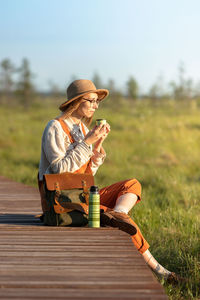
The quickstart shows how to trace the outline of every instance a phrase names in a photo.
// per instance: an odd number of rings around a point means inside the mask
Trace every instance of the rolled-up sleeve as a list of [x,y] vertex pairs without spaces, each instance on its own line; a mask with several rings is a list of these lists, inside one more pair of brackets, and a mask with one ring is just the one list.
[[45,130],[43,135],[42,144],[43,150],[49,163],[49,167],[48,168],[47,173],[55,173],[70,172],[74,172],[80,168],[93,156],[93,152],[87,145],[84,141],[79,143],[75,143],[71,144],[69,138],[63,131],[59,122],[54,120],[52,123],[47,126]]

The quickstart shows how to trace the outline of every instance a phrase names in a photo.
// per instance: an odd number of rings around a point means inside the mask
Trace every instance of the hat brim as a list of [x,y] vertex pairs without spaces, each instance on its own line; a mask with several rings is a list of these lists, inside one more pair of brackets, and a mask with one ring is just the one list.
[[59,106],[59,109],[62,111],[64,111],[67,105],[72,102],[90,93],[96,93],[98,95],[98,99],[101,101],[109,95],[109,91],[106,89],[99,89],[95,90],[91,90],[78,95],[75,97],[71,99],[66,101]]

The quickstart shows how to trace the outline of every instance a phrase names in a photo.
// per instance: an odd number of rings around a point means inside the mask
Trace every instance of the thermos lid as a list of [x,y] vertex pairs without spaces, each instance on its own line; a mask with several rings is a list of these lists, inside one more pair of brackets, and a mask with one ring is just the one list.
[[91,186],[90,188],[90,192],[96,193],[95,192],[97,193],[99,191],[98,186]]

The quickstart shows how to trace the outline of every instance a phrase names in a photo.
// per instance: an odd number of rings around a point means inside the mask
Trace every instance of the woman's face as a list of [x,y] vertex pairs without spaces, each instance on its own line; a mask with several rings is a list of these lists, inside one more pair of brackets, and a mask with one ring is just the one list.
[[98,107],[98,95],[95,93],[89,93],[82,98],[82,102],[79,106],[77,110],[77,114],[81,117],[85,117],[90,118],[92,117],[95,111]]

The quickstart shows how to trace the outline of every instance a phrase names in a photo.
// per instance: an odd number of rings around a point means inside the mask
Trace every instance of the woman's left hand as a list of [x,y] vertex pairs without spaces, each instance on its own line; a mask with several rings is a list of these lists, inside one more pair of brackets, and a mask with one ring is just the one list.
[[98,151],[99,152],[100,152],[102,145],[104,141],[107,137],[110,131],[110,126],[107,122],[105,125],[98,125],[101,127],[105,127],[106,131],[106,133],[96,142],[94,146],[94,150]]

